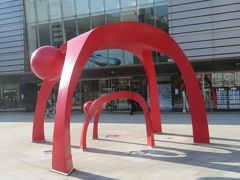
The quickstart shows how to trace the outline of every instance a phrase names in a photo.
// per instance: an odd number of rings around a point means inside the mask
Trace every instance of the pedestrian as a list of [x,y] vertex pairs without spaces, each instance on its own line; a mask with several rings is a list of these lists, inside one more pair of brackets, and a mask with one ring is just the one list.
[[129,99],[127,100],[130,105],[130,115],[134,115],[134,114],[136,111],[136,104],[134,100]]

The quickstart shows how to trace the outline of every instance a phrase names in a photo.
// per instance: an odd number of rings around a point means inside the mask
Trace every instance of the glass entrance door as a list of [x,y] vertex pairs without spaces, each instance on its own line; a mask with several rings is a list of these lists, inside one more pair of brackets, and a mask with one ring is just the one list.
[[[111,79],[111,84],[112,92],[123,91],[129,90],[130,82],[130,78],[121,78],[117,79]],[[125,110],[129,109],[129,106],[127,102],[127,99],[120,99],[112,101],[111,106],[113,111],[114,110]]]

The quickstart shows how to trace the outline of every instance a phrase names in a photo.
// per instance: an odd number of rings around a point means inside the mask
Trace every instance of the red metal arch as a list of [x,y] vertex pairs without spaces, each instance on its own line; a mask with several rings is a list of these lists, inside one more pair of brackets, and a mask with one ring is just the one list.
[[143,110],[145,118],[147,135],[147,143],[150,147],[154,146],[154,139],[152,127],[150,117],[150,113],[148,109],[148,107],[144,99],[138,94],[132,92],[126,91],[120,91],[118,92],[110,93],[110,94],[100,97],[93,101],[93,102],[89,110],[89,112],[87,112],[85,120],[83,126],[81,134],[80,147],[82,150],[86,149],[86,138],[88,126],[90,121],[93,116],[99,114],[101,111],[104,104],[110,101],[122,98],[125,98],[133,100],[139,103]]
[[[45,140],[44,127],[44,113],[46,109],[48,99],[53,89],[57,82],[59,82],[59,78],[53,80],[45,79],[43,80],[41,88],[39,92],[36,106],[34,114],[33,123],[32,137],[32,141],[35,142],[43,141]],[[66,54],[66,43],[64,43],[59,49],[59,50],[63,55]],[[46,72],[50,70],[46,68]],[[47,57],[47,61],[48,59],[50,57]],[[31,61],[33,57],[31,57]],[[31,63],[31,66],[33,69],[32,65]],[[35,50],[38,51],[38,50],[39,49]]]
[[[34,142],[43,141],[45,140],[44,129],[44,114],[46,107],[48,98],[53,88],[59,80],[60,79],[52,80],[45,79],[43,82],[42,86],[39,93],[33,121],[32,141]],[[156,74],[152,58],[151,56],[147,58],[149,61],[147,62],[142,55],[138,55],[139,59],[144,63],[144,67],[148,83],[148,87],[150,96],[150,104],[151,110],[150,114],[154,132],[156,132],[161,133],[162,131],[161,119],[160,114],[160,106],[158,101],[154,101],[154,99],[158,99],[157,84],[156,78]],[[66,54],[66,42],[60,49],[60,51],[64,54]]]
[[[159,51],[173,59],[176,63],[181,73],[185,83],[188,95],[191,111],[193,130],[193,134],[194,142],[201,143],[209,143],[209,136],[207,119],[201,92],[194,72],[184,53],[178,45],[168,34],[161,30],[152,26],[135,22],[121,22],[102,26],[79,36],[67,42],[66,47],[66,55],[61,77],[57,101],[55,121],[53,143],[53,151],[52,168],[57,171],[68,173],[73,169],[70,144],[70,122],[72,98],[77,81],[83,70],[85,63],[93,52],[97,50],[108,49],[121,49],[129,51],[140,58],[143,62],[148,80],[149,86],[154,87],[154,83],[156,86],[156,81],[154,82],[152,77],[155,77],[154,72],[148,69],[149,67],[153,69],[153,62],[151,54],[152,51]],[[157,90],[154,88],[150,89],[152,126],[156,128],[158,124],[161,125],[160,120],[158,121],[154,118],[160,118],[160,113],[158,106]]]
[[[147,62],[152,62],[151,55],[152,50],[160,51],[172,58],[176,63],[182,75],[187,89],[191,111],[193,127],[194,142],[205,143],[209,143],[209,137],[207,121],[203,100],[200,89],[194,72],[187,58],[174,40],[165,32],[157,28],[148,25],[135,22],[123,22],[121,23],[115,23],[106,25],[95,29],[73,39],[68,41],[65,61],[60,82],[58,97],[57,101],[55,121],[53,143],[53,154],[52,165],[55,170],[68,173],[73,168],[71,155],[70,142],[70,121],[72,98],[77,82],[87,60],[94,51],[105,49],[122,49],[127,50],[138,56],[143,58]],[[152,99],[156,101],[158,99]]]

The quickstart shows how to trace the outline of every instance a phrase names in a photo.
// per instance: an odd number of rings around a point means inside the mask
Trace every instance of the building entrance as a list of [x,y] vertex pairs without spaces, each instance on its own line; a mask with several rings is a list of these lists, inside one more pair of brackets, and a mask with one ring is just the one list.
[[[86,81],[81,81],[81,95],[80,93],[81,99],[81,105],[82,107],[85,102],[94,100],[99,97],[113,92],[122,91],[130,91],[138,93],[143,96],[144,99],[148,98],[147,97],[146,78],[144,77],[123,77],[121,78],[112,78],[96,80]],[[125,110],[129,110],[129,105],[127,101],[127,99],[119,99],[110,102],[106,104],[105,109],[108,110],[112,111]]]

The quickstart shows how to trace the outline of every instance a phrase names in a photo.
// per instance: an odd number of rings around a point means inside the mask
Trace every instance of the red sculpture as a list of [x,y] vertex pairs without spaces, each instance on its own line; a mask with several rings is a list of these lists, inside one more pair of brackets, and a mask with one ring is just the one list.
[[105,103],[116,99],[125,98],[130,99],[135,101],[142,107],[145,117],[146,126],[147,134],[147,143],[150,147],[154,146],[154,139],[152,127],[150,118],[150,114],[148,108],[148,107],[144,99],[138,94],[132,92],[126,91],[118,91],[120,92],[115,92],[98,98],[94,101],[88,101],[84,106],[84,111],[86,115],[85,121],[84,122],[82,131],[81,135],[80,146],[81,149],[86,149],[86,141],[87,129],[90,121],[93,116],[95,115],[94,126],[94,130],[93,134],[96,139],[98,135],[98,127],[99,115],[103,108]]
[[[34,128],[33,140],[44,140],[43,129],[43,123],[44,121],[42,111],[46,106],[47,99],[53,86],[56,82],[61,71],[61,76],[57,101],[55,119],[53,143],[52,170],[68,174],[72,171],[73,167],[72,161],[70,141],[70,120],[72,105],[72,99],[75,87],[86,62],[92,53],[97,50],[110,49],[122,49],[131,52],[141,60],[145,69],[149,87],[151,115],[152,126],[155,132],[161,132],[161,126],[157,87],[156,80],[156,75],[152,58],[152,51],[159,51],[173,59],[176,63],[183,77],[186,87],[191,111],[193,130],[193,134],[194,142],[199,143],[209,143],[209,136],[207,119],[201,92],[193,69],[186,56],[176,42],[166,33],[158,28],[149,25],[136,22],[117,22],[119,23],[108,24],[90,31],[70,40],[63,45],[58,52],[50,48],[39,49],[32,55],[31,64],[33,70],[38,76],[44,80],[38,100],[36,110],[34,117],[34,127],[38,125],[41,129]],[[59,60],[64,59],[65,55],[65,61],[62,69],[60,61],[56,67],[59,71],[53,73],[53,76],[49,75],[53,69],[51,61],[57,64]],[[44,55],[48,53],[53,56]]]
[[33,73],[38,77],[43,80],[43,84],[42,84],[38,98],[34,116],[33,129],[32,139],[34,142],[39,141],[43,141],[45,140],[44,131],[44,114],[46,107],[48,98],[52,90],[55,85],[59,80],[64,62],[65,54],[64,52],[54,47],[50,46],[45,46],[37,49],[32,55],[30,63]]

